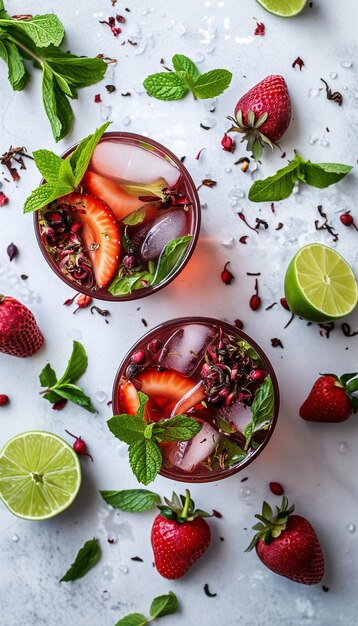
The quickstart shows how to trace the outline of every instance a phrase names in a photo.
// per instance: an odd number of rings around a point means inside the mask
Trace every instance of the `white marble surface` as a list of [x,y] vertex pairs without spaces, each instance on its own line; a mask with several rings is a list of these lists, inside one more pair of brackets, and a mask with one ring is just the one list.
[[[281,145],[289,157],[295,147],[312,160],[357,164],[356,130],[358,103],[356,40],[357,6],[355,1],[316,0],[299,18],[286,21],[267,14],[252,0],[155,0],[119,0],[114,10],[109,0],[63,1],[7,0],[9,13],[57,12],[66,27],[66,47],[78,53],[93,55],[102,52],[119,60],[102,84],[81,91],[79,101],[74,103],[76,122],[70,136],[56,147],[40,102],[40,75],[36,70],[27,91],[14,94],[7,83],[5,65],[0,62],[0,153],[11,145],[25,145],[29,151],[44,147],[61,151],[100,125],[100,106],[94,103],[94,94],[101,92],[104,103],[112,107],[113,128],[147,134],[186,158],[186,164],[198,185],[204,176],[218,180],[217,188],[200,190],[205,207],[200,242],[191,262],[173,285],[142,301],[110,306],[110,324],[84,310],[75,315],[61,303],[72,293],[50,270],[37,247],[31,217],[22,215],[22,202],[40,178],[31,163],[18,184],[3,182],[3,189],[11,201],[0,210],[0,292],[4,291],[30,304],[46,337],[46,347],[31,360],[18,360],[0,354],[0,392],[11,396],[11,405],[1,410],[0,446],[15,434],[28,429],[47,429],[63,436],[65,428],[82,435],[88,443],[95,463],[83,459],[83,483],[79,497],[67,512],[48,522],[31,523],[15,518],[1,505],[0,613],[2,626],[112,626],[127,612],[147,610],[153,597],[172,588],[180,597],[182,615],[165,618],[165,623],[194,625],[205,616],[205,625],[280,626],[352,626],[357,623],[358,532],[348,532],[351,524],[358,527],[357,496],[358,431],[355,417],[339,426],[306,425],[298,416],[298,408],[319,371],[353,371],[358,368],[357,338],[345,339],[339,325],[328,341],[317,328],[296,320],[284,331],[289,314],[278,306],[267,312],[263,309],[283,296],[283,275],[289,259],[302,244],[313,241],[334,245],[326,232],[313,230],[318,204],[322,204],[341,237],[336,247],[358,271],[357,232],[340,225],[338,210],[350,209],[356,217],[357,170],[338,185],[322,191],[305,188],[276,206],[275,216],[267,203],[257,208],[245,199],[253,178],[270,174],[285,162],[278,152],[266,154],[257,174],[243,174],[233,161],[244,153],[240,148],[233,156],[220,150],[220,140],[239,95],[268,74],[282,72],[288,83],[293,105],[293,121]],[[241,317],[246,329],[266,350],[275,367],[280,383],[282,403],[278,426],[268,447],[247,471],[217,484],[193,486],[192,492],[200,507],[219,509],[224,519],[212,521],[213,541],[203,560],[182,580],[168,583],[153,570],[149,536],[152,513],[135,516],[106,509],[97,490],[135,487],[124,451],[105,427],[111,409],[95,400],[100,415],[93,416],[72,405],[57,413],[39,396],[38,373],[48,358],[59,372],[68,358],[73,338],[82,340],[89,355],[89,368],[81,383],[94,399],[102,390],[110,400],[113,377],[121,357],[145,330],[140,318],[146,318],[149,329],[166,318],[202,313],[231,321]],[[253,520],[263,498],[268,498],[268,481],[281,480],[298,511],[309,518],[317,530],[327,558],[326,594],[321,586],[303,587],[268,572],[253,553],[244,554]],[[160,70],[161,57],[169,66],[172,54],[182,52],[197,60],[202,71],[222,66],[234,71],[232,87],[218,100],[215,113],[209,113],[202,102],[194,102],[189,95],[184,101],[168,103],[149,98],[140,86],[145,75]],[[85,540],[93,536],[99,537],[104,552],[100,563],[81,581],[60,585],[58,581]],[[128,17],[121,36],[115,39],[108,28],[97,22],[116,10]],[[260,290],[264,307],[253,314],[247,305],[255,281],[246,272],[261,271]],[[257,215],[270,222],[269,230],[256,235],[247,229],[234,212],[242,209],[251,223]],[[326,100],[320,76],[344,94],[343,107]],[[236,278],[230,287],[220,283],[220,272],[227,259]],[[159,477],[153,488],[168,496],[175,485]],[[20,256],[10,264],[5,249],[12,240],[19,246]],[[254,16],[267,25],[265,37],[254,37]],[[290,66],[298,55],[306,62],[302,72]],[[202,587],[207,581],[218,597],[206,598]],[[201,130],[199,123],[209,119],[216,123],[210,131]],[[284,349],[270,347],[272,336],[283,340]],[[104,84],[115,82],[117,92],[108,96]],[[232,207],[235,185],[243,194]],[[358,312],[347,321],[358,330]],[[245,233],[250,235],[246,247],[237,240]],[[118,543],[109,546],[107,537],[116,534]],[[129,37],[139,45],[119,45]],[[139,554],[144,564],[129,560]],[[284,228],[276,233],[275,226],[282,220]],[[20,273],[30,276],[26,282],[19,280]],[[133,96],[124,98],[119,94],[128,90]],[[205,146],[199,162],[194,157]],[[222,245],[233,236],[231,247]]]

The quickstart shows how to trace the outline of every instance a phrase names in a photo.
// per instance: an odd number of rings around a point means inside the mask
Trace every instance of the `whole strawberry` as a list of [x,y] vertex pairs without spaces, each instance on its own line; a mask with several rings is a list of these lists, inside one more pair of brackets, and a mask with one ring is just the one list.
[[251,152],[256,160],[260,159],[265,143],[272,148],[282,137],[288,128],[291,117],[291,103],[287,85],[283,77],[278,75],[270,75],[256,85],[240,98],[235,108],[234,118],[228,117],[234,124],[228,132],[238,132],[243,134],[242,142],[247,141],[247,151]]
[[186,489],[186,496],[178,496],[173,492],[172,501],[165,499],[166,505],[157,505],[161,512],[154,520],[151,533],[151,541],[157,570],[164,577],[168,579],[175,579],[183,576],[192,565],[202,556],[209,546],[211,535],[210,527],[203,517],[208,517],[209,513],[199,510],[195,511],[195,505],[190,496],[190,492]]
[[20,357],[30,357],[40,349],[44,341],[42,334],[31,311],[24,305],[13,297],[0,295],[0,352],[10,355]]
[[357,373],[343,374],[339,379],[335,374],[326,374],[319,377],[314,384],[307,398],[300,408],[299,413],[302,418],[308,421],[319,422],[328,422],[335,423],[342,422],[348,419],[352,413],[358,412],[358,398],[352,395],[358,388],[358,382]]
[[295,506],[288,507],[288,499],[283,496],[281,506],[277,508],[276,516],[268,503],[264,502],[261,515],[255,515],[261,521],[252,528],[258,531],[247,549],[248,552],[255,547],[258,556],[265,566],[274,572],[296,582],[308,585],[318,584],[322,579],[324,574],[324,556],[316,534],[308,520],[301,516],[292,514]]

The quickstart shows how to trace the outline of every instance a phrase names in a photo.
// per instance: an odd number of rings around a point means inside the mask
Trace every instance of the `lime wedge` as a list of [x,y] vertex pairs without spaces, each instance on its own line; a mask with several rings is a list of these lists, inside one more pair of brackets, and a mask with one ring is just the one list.
[[30,431],[17,435],[5,444],[0,453],[0,498],[12,513],[24,519],[35,520],[42,520],[50,518],[65,510],[74,500],[78,492],[81,482],[81,469],[78,457],[72,448],[61,438],[51,433],[39,431]]
[[306,4],[308,0],[256,0],[264,9],[273,14],[277,16],[284,17],[292,17],[298,15],[302,11]]
[[285,278],[285,295],[289,306],[292,312],[309,321],[319,323],[335,320],[349,314],[355,307],[357,303],[357,283],[352,270],[346,261],[335,251],[328,247],[321,244],[309,244],[298,251],[288,266]]

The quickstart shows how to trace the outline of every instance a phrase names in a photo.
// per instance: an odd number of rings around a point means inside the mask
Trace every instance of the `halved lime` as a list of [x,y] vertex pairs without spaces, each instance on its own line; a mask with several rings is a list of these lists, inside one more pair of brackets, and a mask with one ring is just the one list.
[[61,512],[71,504],[77,495],[81,482],[81,469],[78,457],[69,444],[59,437],[51,433],[40,431],[29,431],[17,435],[7,442],[0,453],[0,498],[12,513],[24,519],[35,520],[42,520],[50,518]]
[[298,15],[302,11],[306,4],[308,0],[256,0],[264,9],[273,14],[277,16],[284,17],[292,17]]
[[346,261],[334,250],[321,244],[314,243],[305,246],[298,251],[291,261],[286,272],[284,287],[287,301],[291,311],[299,316],[312,322],[321,323],[338,319],[350,313],[356,307],[358,295],[357,283],[352,270]]

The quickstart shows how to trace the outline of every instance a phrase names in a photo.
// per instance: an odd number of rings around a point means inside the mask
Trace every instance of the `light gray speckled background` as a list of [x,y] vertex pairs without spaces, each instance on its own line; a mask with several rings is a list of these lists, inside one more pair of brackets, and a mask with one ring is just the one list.
[[[220,150],[220,140],[238,96],[269,73],[282,73],[288,82],[293,104],[293,120],[282,145],[289,158],[294,147],[313,160],[357,163],[356,129],[358,105],[356,38],[357,6],[355,1],[316,0],[299,18],[286,21],[267,14],[252,0],[165,0],[118,0],[117,11],[130,7],[123,33],[117,40],[98,20],[113,13],[110,0],[62,1],[7,0],[9,13],[56,12],[65,24],[68,48],[80,54],[96,55],[100,51],[119,60],[102,84],[82,91],[75,105],[76,121],[71,135],[56,148],[40,102],[40,76],[38,71],[26,91],[14,94],[7,83],[5,65],[0,62],[0,153],[12,145],[63,150],[99,125],[101,106],[94,104],[94,94],[101,92],[104,104],[112,106],[113,128],[143,133],[164,143],[179,156],[186,155],[186,164],[197,183],[209,176],[219,181],[215,189],[202,189],[203,223],[200,241],[192,261],[173,285],[142,302],[111,306],[110,324],[84,310],[75,315],[61,304],[71,291],[50,272],[37,247],[30,217],[22,216],[22,202],[40,178],[31,163],[18,184],[3,182],[11,203],[0,210],[0,288],[30,304],[46,337],[46,347],[31,360],[16,360],[0,354],[0,392],[11,396],[11,405],[1,410],[0,446],[16,433],[32,428],[47,429],[63,436],[65,427],[85,437],[95,460],[93,465],[83,458],[83,483],[79,497],[67,512],[48,522],[30,523],[17,519],[1,506],[0,614],[2,626],[111,626],[128,611],[146,611],[153,596],[171,589],[178,593],[183,615],[165,618],[167,624],[216,625],[352,626],[357,623],[358,545],[358,528],[357,489],[358,426],[354,418],[340,426],[309,426],[298,419],[298,408],[318,371],[353,371],[358,367],[357,338],[345,339],[339,326],[327,341],[316,328],[296,320],[284,331],[288,314],[279,307],[252,313],[247,305],[254,283],[245,272],[261,271],[260,287],[265,307],[280,298],[285,267],[293,254],[305,242],[316,241],[333,244],[326,232],[314,232],[317,204],[321,203],[341,236],[337,248],[358,270],[357,232],[340,226],[338,210],[349,209],[356,215],[357,173],[335,186],[322,191],[306,188],[277,206],[273,216],[267,203],[258,209],[244,198],[254,177],[270,174],[284,163],[279,152],[267,153],[259,172],[243,174],[233,163],[243,149],[233,156]],[[276,433],[259,459],[244,474],[249,479],[241,484],[241,474],[218,484],[193,486],[193,495],[201,507],[220,509],[224,519],[212,521],[213,542],[204,559],[182,580],[168,583],[153,570],[148,536],[153,513],[136,516],[108,510],[101,501],[97,489],[118,489],[136,485],[123,451],[105,427],[111,410],[97,400],[99,415],[94,417],[73,405],[56,414],[38,395],[38,373],[48,358],[59,371],[65,364],[73,339],[82,339],[91,362],[82,384],[94,396],[98,390],[110,398],[113,378],[121,357],[144,331],[140,318],[145,317],[150,328],[166,318],[203,313],[232,321],[241,317],[247,331],[262,345],[275,365],[282,392],[282,408]],[[244,555],[254,514],[268,493],[268,480],[281,480],[299,512],[309,517],[319,534],[327,559],[326,594],[319,585],[308,589],[274,575],[261,565],[254,553]],[[220,98],[214,114],[188,96],[184,101],[168,103],[148,98],[140,84],[147,74],[159,70],[162,56],[168,65],[172,55],[179,51],[197,60],[202,71],[222,66],[235,72],[231,88]],[[84,541],[93,536],[100,538],[103,551],[101,562],[83,580],[61,586],[58,582]],[[271,224],[269,230],[254,236],[234,214],[242,208],[251,221],[259,214]],[[327,101],[319,77],[324,77],[345,96],[343,107]],[[218,278],[223,265],[229,258],[236,281],[228,288]],[[10,266],[5,248],[12,239],[20,248],[20,255]],[[253,37],[254,16],[267,25],[265,37]],[[153,487],[168,495],[174,485],[160,478]],[[271,348],[270,337],[281,337],[285,350]],[[306,62],[302,72],[290,66],[298,55]],[[202,590],[206,581],[218,597],[209,599]],[[108,96],[105,85],[115,81],[117,92]],[[209,132],[199,127],[209,119],[216,123]],[[250,234],[246,247],[237,241],[242,234]],[[112,533],[119,538],[114,546],[106,542]],[[138,46],[120,45],[129,36]],[[357,312],[348,321],[358,330]],[[206,148],[198,162],[194,158],[201,147]],[[279,220],[285,223],[281,232],[274,231]],[[129,560],[139,554],[144,564]],[[133,96],[123,99],[120,94],[128,90]],[[30,275],[25,283],[18,278],[23,273]]]

